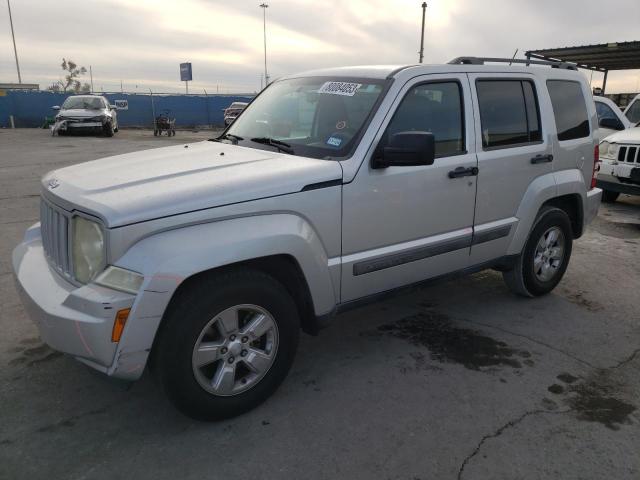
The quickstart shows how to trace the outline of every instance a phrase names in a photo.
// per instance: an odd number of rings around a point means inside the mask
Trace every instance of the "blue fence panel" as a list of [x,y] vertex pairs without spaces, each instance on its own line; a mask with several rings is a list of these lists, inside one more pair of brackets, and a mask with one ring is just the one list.
[[[152,126],[154,117],[166,110],[170,110],[170,117],[176,117],[176,126],[217,125],[223,125],[223,110],[235,101],[249,102],[253,97],[249,95],[189,95],[114,93],[107,93],[103,95],[114,105],[116,100],[128,100],[128,110],[118,110],[118,118],[120,126]],[[70,94],[55,93],[46,91],[14,91],[8,90],[5,96],[0,96],[0,127],[6,128],[10,126],[10,115],[14,116],[14,123],[16,127],[37,127],[43,125],[45,117],[53,117],[56,113],[51,107],[55,105],[61,105]]]

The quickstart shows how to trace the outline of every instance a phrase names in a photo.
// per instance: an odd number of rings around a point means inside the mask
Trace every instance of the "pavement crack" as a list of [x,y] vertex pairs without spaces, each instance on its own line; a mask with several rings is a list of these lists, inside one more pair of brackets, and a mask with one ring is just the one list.
[[24,198],[31,198],[40,197],[40,194],[30,194],[26,195],[10,196],[4,197],[0,197],[0,200],[12,200]]
[[24,223],[36,222],[40,219],[34,218],[35,219],[28,218],[30,219],[19,220],[3,222],[0,222],[0,225],[2,225],[17,224]]
[[604,368],[607,370],[611,370],[620,368],[628,364],[634,360],[640,353],[640,348],[639,348],[635,350],[625,359],[620,361],[616,364],[610,367]]
[[507,422],[493,432],[482,437],[474,449],[463,461],[458,471],[457,480],[461,480],[465,470],[470,461],[479,453],[486,441],[500,436],[505,431],[516,426],[529,416],[544,414],[563,414],[568,413],[572,410],[551,411],[549,410],[537,409],[535,410],[527,411],[518,417]]
[[557,352],[591,368],[597,369],[598,367],[591,363],[572,354],[552,345],[524,334],[516,333],[498,326],[473,321],[465,319],[457,319],[460,321],[469,323],[500,331],[507,334],[523,338],[529,341],[539,345]]

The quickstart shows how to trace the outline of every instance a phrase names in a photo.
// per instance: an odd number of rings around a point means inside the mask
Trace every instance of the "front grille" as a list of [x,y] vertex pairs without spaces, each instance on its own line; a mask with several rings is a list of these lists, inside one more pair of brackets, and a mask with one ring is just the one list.
[[640,163],[640,147],[636,146],[620,146],[618,153],[618,161],[628,163]]
[[41,198],[40,210],[41,232],[43,245],[45,253],[51,265],[64,276],[71,278],[70,244],[69,240],[70,224],[70,217],[68,213],[52,205],[45,200]]

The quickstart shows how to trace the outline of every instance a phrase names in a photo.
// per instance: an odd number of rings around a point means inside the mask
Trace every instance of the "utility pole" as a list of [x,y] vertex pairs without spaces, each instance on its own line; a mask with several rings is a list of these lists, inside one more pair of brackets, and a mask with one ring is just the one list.
[[15,59],[19,84],[21,84],[22,83],[20,70],[18,57],[16,44],[13,24],[10,4],[10,0],[7,0],[7,3],[10,23],[13,43]]
[[90,64],[90,74],[91,90],[90,94],[91,92],[93,95],[94,90],[93,79],[92,71],[92,67]]
[[264,69],[265,85],[265,89],[269,83],[269,79],[267,71],[267,52],[266,29],[266,10],[269,6],[266,2],[259,5],[263,10],[263,22],[264,44]]
[[419,56],[419,63],[423,63],[424,53],[424,40],[425,20],[425,16],[426,12],[427,4],[428,3],[424,2],[422,4],[422,19],[421,40]]

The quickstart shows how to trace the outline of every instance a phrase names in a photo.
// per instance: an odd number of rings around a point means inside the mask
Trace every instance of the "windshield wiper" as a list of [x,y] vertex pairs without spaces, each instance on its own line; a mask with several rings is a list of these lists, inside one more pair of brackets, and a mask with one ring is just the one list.
[[233,134],[225,133],[225,134],[220,136],[220,137],[209,139],[209,141],[212,141],[219,142],[223,140],[231,140],[234,145],[238,143],[238,141],[242,141],[244,138]]
[[294,151],[290,144],[268,137],[257,137],[255,138],[251,138],[251,141],[257,143],[264,144],[276,147],[279,150],[285,153],[293,155]]

